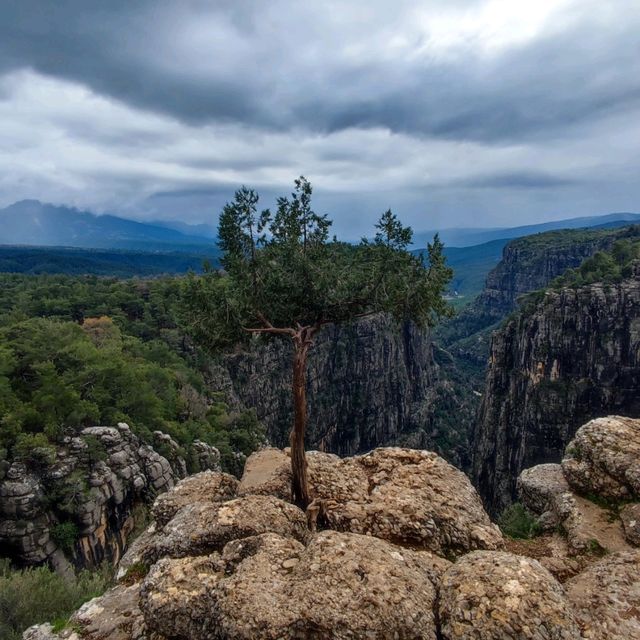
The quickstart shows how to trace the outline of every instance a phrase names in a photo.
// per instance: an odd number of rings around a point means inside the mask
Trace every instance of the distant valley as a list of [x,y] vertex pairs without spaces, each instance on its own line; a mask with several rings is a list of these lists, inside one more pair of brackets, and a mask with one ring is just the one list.
[[[0,272],[38,274],[55,273],[129,277],[138,276],[143,277],[201,271],[204,262],[208,261],[215,266],[220,255],[215,238],[215,227],[207,224],[190,224],[179,221],[155,221],[143,223],[112,215],[98,215],[68,207],[43,203],[36,200],[23,200],[0,210]],[[509,228],[463,228],[415,232],[413,247],[425,247],[437,231],[445,244],[445,255],[454,272],[450,293],[457,307],[470,302],[482,289],[486,276],[500,261],[505,246],[511,239],[558,229],[595,228],[614,228],[640,221],[640,214],[623,212],[591,217],[582,217]]]

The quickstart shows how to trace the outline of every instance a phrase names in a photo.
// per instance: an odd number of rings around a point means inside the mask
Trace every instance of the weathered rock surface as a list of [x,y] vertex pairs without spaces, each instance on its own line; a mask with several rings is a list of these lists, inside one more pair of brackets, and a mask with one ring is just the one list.
[[291,504],[271,496],[248,495],[225,502],[214,503],[208,502],[199,502],[183,507],[155,538],[143,556],[149,562],[161,557],[178,557],[202,555],[216,550],[221,551],[225,544],[231,540],[240,539],[270,532],[276,533],[283,537],[288,537],[304,542],[308,536],[307,520],[303,511]]
[[520,475],[517,482],[517,489],[520,500],[532,512],[539,515],[539,523],[544,530],[552,530],[561,524],[566,517],[566,512],[563,502],[562,495],[570,492],[570,488],[563,474],[561,464],[549,464],[538,465],[523,471]]
[[484,395],[473,437],[473,453],[472,480],[480,492],[490,513],[496,517],[515,497],[517,477],[523,469],[540,464],[559,461],[566,446],[581,426],[594,417],[618,414],[640,417],[640,272],[636,271],[633,277],[614,285],[595,284],[575,289],[570,288],[548,292],[540,302],[517,314],[494,333]]
[[442,571],[444,561],[423,552],[413,552],[371,537],[326,531],[316,535],[306,547],[296,541],[268,534],[229,543],[222,554],[196,558],[160,561],[149,573],[142,586],[142,607],[149,625],[163,635],[187,637],[194,640],[218,638],[225,639],[335,638],[436,638],[436,624],[433,612],[436,592],[431,579]]
[[225,473],[210,471],[205,471],[186,478],[179,482],[173,491],[163,494],[156,499],[152,508],[152,516],[160,528],[170,521],[182,507],[196,503],[208,502],[213,503],[230,499],[236,495],[238,481],[232,476]]
[[631,552],[611,554],[599,562],[591,566],[566,583],[567,595],[573,607],[584,638],[590,640],[628,640],[640,637],[640,550]]
[[[65,552],[77,567],[93,567],[105,560],[117,564],[126,545],[127,537],[135,525],[134,509],[137,504],[150,502],[157,495],[170,489],[185,470],[183,459],[177,458],[174,466],[151,447],[141,443],[125,423],[114,427],[92,427],[84,429],[79,436],[68,439],[56,452],[56,460],[43,470],[28,469],[22,462],[13,462],[0,486],[0,543],[9,555],[20,563],[33,564],[46,562],[63,569],[65,558],[56,541],[56,526],[61,523],[70,523],[76,526],[78,536],[72,548]],[[167,436],[158,432],[167,451],[177,450],[179,446]],[[58,497],[52,504],[45,497],[52,492]]]
[[286,500],[291,500],[291,458],[283,451],[276,448],[265,448],[250,455],[246,461],[244,471],[237,490],[238,495],[254,494],[263,495],[271,495]]
[[27,630],[22,637],[26,640],[165,640],[162,636],[148,629],[139,606],[140,583],[129,586],[118,586],[108,591],[102,596],[93,599],[86,603],[73,615],[65,629],[54,635],[50,624],[34,626]]
[[489,552],[477,551],[464,556],[445,572],[440,588],[439,611],[442,637],[448,640],[482,639],[487,640],[524,640],[529,639],[580,640],[580,634],[562,586],[535,560],[503,552]]
[[545,464],[523,471],[518,480],[518,491],[520,499],[526,508],[538,516],[538,523],[544,531],[561,530],[566,537],[570,554],[593,552],[603,549],[614,551],[628,550],[621,521],[610,511],[588,499],[573,493],[564,475],[562,466],[558,464]]
[[634,503],[632,504],[628,504],[621,508],[619,515],[622,523],[625,538],[629,544],[640,546],[640,503]]
[[[307,456],[309,480],[312,497],[322,504],[323,512],[320,516],[333,529],[371,535],[394,542],[414,545],[442,554],[455,554],[475,549],[495,549],[502,545],[502,537],[497,527],[491,523],[467,477],[433,452],[396,448],[380,448],[362,456],[342,459],[332,454],[312,452]],[[255,465],[253,456],[249,458],[241,486],[253,486],[258,490],[280,495],[288,491],[290,479],[285,455],[270,453],[271,472],[264,453],[254,454],[260,465]],[[254,477],[254,470],[259,468],[259,472]]]
[[593,494],[612,501],[627,500],[631,498],[640,498],[640,419],[634,419],[617,416],[610,416],[590,421],[579,429],[567,448],[567,454],[562,462],[563,472],[569,483],[576,491],[585,494]]

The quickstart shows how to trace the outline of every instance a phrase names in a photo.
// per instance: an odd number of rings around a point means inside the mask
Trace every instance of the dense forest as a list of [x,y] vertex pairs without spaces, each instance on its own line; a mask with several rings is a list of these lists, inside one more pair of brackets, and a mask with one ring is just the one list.
[[190,460],[188,446],[195,438],[220,448],[223,465],[228,471],[239,472],[237,452],[248,454],[264,440],[263,432],[252,412],[233,413],[229,411],[222,398],[207,391],[206,374],[210,360],[188,340],[179,325],[180,279],[120,280],[95,277],[4,275],[0,276],[0,414],[2,418],[0,446],[5,456],[30,458],[47,455],[47,447],[85,426],[127,422],[144,441],[151,442],[153,429],[168,433],[183,447],[192,472],[195,461]]

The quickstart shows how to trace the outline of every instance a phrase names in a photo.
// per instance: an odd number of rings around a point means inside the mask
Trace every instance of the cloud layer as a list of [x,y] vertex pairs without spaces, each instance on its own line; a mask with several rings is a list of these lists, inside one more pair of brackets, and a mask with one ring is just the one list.
[[539,0],[535,3],[502,0],[368,1],[305,3],[291,1],[169,1],[8,0],[0,7],[0,205],[27,196],[145,218],[160,217],[209,222],[241,182],[257,187],[269,201],[302,172],[316,185],[317,203],[334,215],[339,232],[354,236],[364,232],[381,209],[391,206],[418,229],[458,225],[498,225],[618,210],[638,210],[640,155],[640,8],[635,0]]

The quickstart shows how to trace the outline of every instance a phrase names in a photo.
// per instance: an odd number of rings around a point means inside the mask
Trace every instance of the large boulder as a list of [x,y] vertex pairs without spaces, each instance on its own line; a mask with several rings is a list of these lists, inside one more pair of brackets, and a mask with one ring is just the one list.
[[310,483],[316,497],[326,507],[326,517],[330,527],[338,530],[371,535],[383,539],[428,549],[442,555],[460,554],[474,549],[496,549],[503,545],[501,532],[489,519],[476,492],[465,475],[433,452],[398,448],[379,448],[365,455],[343,459],[327,455],[313,455],[309,457],[309,469]]
[[307,521],[304,512],[292,504],[271,496],[248,495],[225,502],[211,503],[197,503],[183,507],[155,538],[150,548],[144,555],[147,562],[164,556],[177,557],[203,555],[223,548],[228,541],[253,536],[269,532],[304,542],[308,535]]
[[148,624],[156,631],[169,637],[183,637],[191,640],[228,639],[235,640],[297,638],[413,638],[436,639],[435,611],[436,591],[433,583],[446,567],[447,562],[428,553],[411,551],[375,538],[324,530],[316,535],[306,547],[297,541],[270,533],[229,543],[221,554],[184,559],[163,559],[155,565],[143,583],[141,606]]
[[533,467],[522,472],[517,483],[520,499],[526,508],[538,516],[538,523],[544,531],[560,530],[564,533],[571,555],[603,550],[620,551],[629,549],[621,521],[613,516],[612,512],[593,501],[572,492],[563,474],[561,466],[556,464],[544,464]]
[[584,638],[590,640],[627,640],[640,637],[640,551],[611,554],[568,581],[565,585],[568,599],[572,604]]
[[[393,447],[377,449],[367,454],[349,458],[313,451],[307,453],[309,485],[314,507],[319,512],[318,523],[336,530],[371,535],[394,542],[413,545],[444,555],[458,554],[474,549],[495,549],[502,546],[503,540],[499,529],[492,524],[467,476],[432,452]],[[290,494],[290,460],[286,453],[275,449],[265,449],[249,457],[239,488],[239,493],[259,493],[282,497]]]
[[236,494],[238,480],[229,474],[211,471],[205,471],[188,477],[178,483],[172,491],[158,496],[152,508],[152,515],[157,524],[161,528],[172,519],[179,510],[185,506],[203,502],[215,503],[233,498]]
[[541,464],[523,471],[517,481],[517,490],[520,499],[527,509],[539,516],[539,524],[545,530],[552,530],[559,525],[566,517],[566,513],[562,507],[564,499],[563,494],[570,493],[570,488],[565,478],[560,464]]
[[440,586],[439,611],[442,638],[446,640],[569,640],[580,640],[580,634],[561,585],[536,560],[504,552],[477,551],[464,556],[445,572]]
[[564,475],[575,491],[585,494],[594,494],[611,501],[627,500],[631,498],[640,498],[640,420],[617,416],[610,416],[593,420],[580,428],[566,449],[566,454],[562,464]]
[[268,447],[255,452],[247,458],[242,477],[238,486],[238,495],[254,494],[259,495],[271,495],[286,500],[291,500],[291,458],[283,451],[276,448]]
[[635,546],[640,546],[640,503],[631,503],[623,506],[619,513],[623,528],[625,538],[627,542]]

